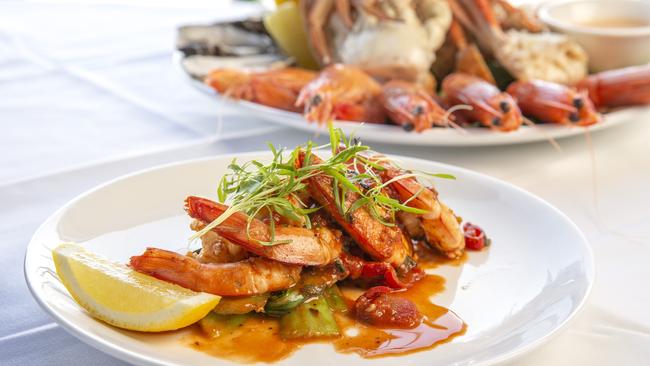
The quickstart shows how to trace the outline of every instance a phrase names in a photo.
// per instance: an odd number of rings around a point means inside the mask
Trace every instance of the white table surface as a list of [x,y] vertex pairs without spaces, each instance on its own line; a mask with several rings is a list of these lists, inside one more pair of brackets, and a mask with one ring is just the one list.
[[[211,155],[265,149],[266,140],[291,147],[312,137],[304,133],[277,127],[219,107],[211,100],[185,85],[170,63],[175,27],[182,23],[208,22],[225,17],[236,17],[255,10],[250,6],[233,6],[222,0],[184,2],[166,1],[47,1],[0,1],[0,365],[119,365],[123,363],[84,344],[56,325],[31,298],[23,277],[22,264],[26,243],[39,224],[58,207],[85,190],[114,177],[158,164]],[[567,331],[513,364],[538,365],[638,365],[650,363],[650,117],[647,111],[622,127],[594,134],[595,167],[583,136],[560,141],[563,151],[559,153],[546,143],[504,147],[468,148],[422,148],[403,146],[375,145],[376,150],[425,158],[466,167],[504,179],[537,194],[567,213],[585,232],[595,252],[597,279],[587,306]],[[224,123],[220,128],[216,117],[221,112]]]

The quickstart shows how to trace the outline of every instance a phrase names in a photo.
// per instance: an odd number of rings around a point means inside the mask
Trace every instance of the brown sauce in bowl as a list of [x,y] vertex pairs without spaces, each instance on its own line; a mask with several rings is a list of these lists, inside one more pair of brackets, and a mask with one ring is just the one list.
[[648,27],[650,26],[650,22],[646,20],[638,18],[624,17],[602,17],[600,18],[595,18],[584,21],[579,21],[575,22],[575,24],[586,27],[595,28],[631,28]]

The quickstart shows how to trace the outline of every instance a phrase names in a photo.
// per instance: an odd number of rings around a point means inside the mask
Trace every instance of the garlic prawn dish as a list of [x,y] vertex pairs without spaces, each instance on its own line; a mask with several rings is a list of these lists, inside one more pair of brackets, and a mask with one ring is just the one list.
[[446,261],[462,265],[465,250],[482,250],[490,243],[479,226],[466,223],[441,198],[433,186],[434,179],[455,179],[451,175],[406,170],[387,157],[371,150],[356,139],[345,137],[340,130],[330,128],[331,142],[324,146],[302,145],[289,152],[272,148],[272,162],[251,161],[242,163],[234,160],[218,185],[218,201],[192,196],[185,198],[184,209],[191,218],[192,238],[200,240],[201,246],[184,254],[151,247],[129,260],[133,270],[191,290],[221,296],[219,304],[197,323],[199,331],[191,337],[190,346],[217,356],[243,362],[274,361],[284,358],[307,342],[331,342],[338,352],[355,353],[367,358],[416,352],[429,349],[464,333],[467,326],[453,311],[432,303],[429,298],[444,289],[444,279],[425,270]]

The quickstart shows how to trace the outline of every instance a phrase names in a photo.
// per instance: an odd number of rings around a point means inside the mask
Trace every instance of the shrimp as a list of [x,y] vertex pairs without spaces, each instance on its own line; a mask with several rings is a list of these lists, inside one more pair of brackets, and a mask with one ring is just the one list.
[[286,289],[296,284],[300,280],[301,266],[283,263],[260,257],[252,257],[242,261],[231,263],[211,263],[203,264],[193,258],[169,251],[155,248],[147,248],[142,255],[130,257],[130,266],[137,271],[192,290],[210,293],[222,296],[237,296],[263,294],[268,292]]
[[[201,237],[202,249],[195,257],[200,263],[227,263],[240,261],[249,257],[250,253],[240,246],[235,244],[213,231],[209,231]],[[205,224],[199,220],[193,220],[189,227],[195,231],[201,231],[205,226]]]
[[428,211],[428,213],[421,215],[416,215],[408,213],[404,213],[397,217],[406,220],[405,227],[413,237],[424,236],[429,244],[437,248],[441,253],[450,258],[459,257],[463,252],[465,245],[464,236],[457,217],[449,207],[439,201],[437,192],[432,188],[423,187],[414,177],[410,176],[399,178],[407,172],[382,163],[385,169],[379,173],[384,182],[390,182],[390,186],[395,192],[400,201],[412,207]]
[[601,72],[589,76],[577,83],[578,89],[587,91],[597,108],[602,109],[627,106],[650,104],[650,64],[636,66]]
[[[215,232],[234,243],[257,255],[285,263],[316,266],[328,264],[338,257],[342,249],[341,232],[323,227],[308,229],[299,227],[283,226],[275,227],[274,240],[282,243],[271,245],[264,245],[260,242],[270,242],[272,237],[270,228],[260,220],[254,218],[250,219],[247,215],[241,212],[233,212],[224,222],[212,229]],[[212,222],[227,210],[228,206],[203,198],[188,196],[185,201],[185,209],[190,216],[205,223]]]
[[262,71],[245,71],[227,68],[214,69],[205,79],[205,83],[220,93],[236,99],[241,99],[268,106],[294,112],[301,111],[295,105],[299,93],[302,88],[316,77],[316,72],[298,68],[287,67]]
[[449,123],[446,120],[446,112],[423,87],[413,83],[399,80],[393,80],[383,85],[381,100],[382,104],[385,109],[387,114],[393,122],[403,127],[407,131],[414,130],[420,132],[430,128],[434,125],[445,126]]
[[383,123],[385,119],[384,111],[378,98],[382,92],[380,84],[367,74],[357,67],[339,64],[333,64],[322,70],[318,77],[309,83],[301,90],[295,106],[304,106],[304,114],[307,120],[322,123],[335,119],[351,121],[362,121],[370,123]]
[[[353,238],[360,248],[376,260],[391,263],[394,267],[399,268],[409,261],[411,253],[408,240],[398,227],[384,225],[371,214],[366,207],[361,207],[351,212],[348,219],[338,210],[333,190],[333,179],[329,176],[321,174],[307,179],[307,187],[313,199],[319,203],[349,235]],[[359,197],[355,192],[348,192],[345,198],[345,205],[348,209]],[[301,151],[297,160],[300,167],[307,165],[305,152]],[[312,154],[310,158],[309,164],[321,164],[323,160]]]
[[555,83],[539,80],[531,80],[529,81],[518,81],[513,83],[507,88],[507,92],[515,98],[519,107],[526,116],[537,119],[543,122],[562,124],[574,124],[580,126],[586,126],[594,124],[600,120],[600,116],[588,96],[586,92],[578,92],[575,88]]
[[482,79],[471,75],[459,73],[452,73],[445,78],[442,83],[442,89],[445,95],[447,104],[451,106],[460,105],[468,105],[472,110],[460,110],[455,113],[468,123],[476,121],[485,126],[505,132],[518,129],[522,122],[522,114],[514,99],[508,94],[500,91],[497,87]]

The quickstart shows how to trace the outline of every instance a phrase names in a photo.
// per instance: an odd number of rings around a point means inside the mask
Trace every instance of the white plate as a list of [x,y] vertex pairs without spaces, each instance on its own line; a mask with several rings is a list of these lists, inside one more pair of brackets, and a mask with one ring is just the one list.
[[[507,183],[468,170],[418,159],[400,158],[405,167],[454,174],[458,180],[437,180],[437,187],[444,201],[465,219],[481,225],[494,243],[488,251],[470,253],[468,261],[461,267],[443,266],[433,271],[446,278],[446,290],[432,299],[457,313],[468,325],[467,333],[433,349],[396,358],[363,359],[353,354],[338,354],[327,344],[307,345],[278,365],[393,365],[398,362],[402,365],[487,365],[520,355],[556,335],[584,304],[594,277],[593,259],[586,239],[577,227],[562,213],[539,198]],[[231,364],[181,345],[182,333],[146,334],[120,330],[93,319],[72,300],[55,276],[50,250],[63,241],[77,241],[92,251],[124,263],[132,255],[140,254],[147,245],[177,250],[185,248],[190,231],[188,227],[190,219],[183,213],[183,199],[188,195],[216,196],[215,186],[234,156],[221,156],[159,167],[114,180],[83,194],[60,209],[37,230],[28,246],[25,261],[25,273],[28,285],[38,303],[65,329],[88,344],[125,361],[145,365],[224,365]],[[253,158],[268,159],[269,153],[239,154],[241,161]]]
[[[534,127],[522,126],[516,131],[506,133],[492,131],[486,128],[468,127],[461,131],[451,128],[435,128],[427,130],[421,133],[407,132],[398,126],[382,124],[360,124],[359,122],[335,121],[334,126],[340,128],[348,135],[352,133],[363,140],[389,144],[433,146],[480,146],[517,144],[541,141],[546,141],[550,138],[559,139],[584,134],[584,128],[580,127],[551,124],[541,124]],[[174,61],[188,83],[203,93],[215,97],[219,103],[226,103],[242,112],[270,122],[317,134],[321,133],[328,134],[327,128],[306,121],[301,114],[282,110],[246,101],[237,101],[224,97],[186,72],[182,65],[182,57],[178,51],[174,57]],[[601,122],[588,128],[592,132],[606,129],[627,122],[635,120],[640,112],[650,113],[650,107],[631,107],[612,112],[606,114]]]

